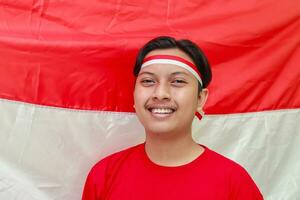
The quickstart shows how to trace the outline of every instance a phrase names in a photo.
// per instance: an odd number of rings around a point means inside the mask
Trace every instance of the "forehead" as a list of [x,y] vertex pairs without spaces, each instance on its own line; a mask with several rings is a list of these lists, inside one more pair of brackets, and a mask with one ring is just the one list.
[[146,58],[150,56],[159,55],[172,55],[180,57],[193,63],[195,62],[190,58],[190,56],[186,54],[186,53],[181,50],[177,48],[171,48],[169,49],[157,49],[149,52],[145,57]]
[[154,65],[150,65],[140,70],[139,76],[144,75],[164,75],[168,76],[173,75],[181,75],[188,76],[192,77],[193,75],[188,71],[182,68],[175,65],[167,64],[152,64]]
[[[157,74],[157,73],[169,75],[175,75],[180,74],[189,76],[193,76],[189,71],[183,68],[176,65],[168,64],[153,64],[146,67],[142,68],[139,74]],[[162,49],[154,50],[148,53],[145,57],[146,58],[150,56],[159,55],[171,55],[180,57],[193,63],[193,60],[185,53],[181,50],[177,48],[173,48],[171,49]]]

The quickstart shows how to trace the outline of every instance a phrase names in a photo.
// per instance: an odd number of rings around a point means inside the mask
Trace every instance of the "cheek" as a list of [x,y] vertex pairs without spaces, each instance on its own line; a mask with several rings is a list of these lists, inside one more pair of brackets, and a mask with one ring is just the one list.
[[139,88],[141,87],[136,86],[134,90],[134,100],[135,106],[141,105],[145,105],[144,104],[148,98],[148,94],[147,94],[146,90]]
[[138,100],[139,96],[136,94],[138,94],[137,89],[135,89],[133,95],[135,108],[138,104],[139,102],[139,98]]
[[185,88],[187,89],[182,88],[181,89],[177,89],[173,90],[173,96],[178,98],[179,99],[189,99],[189,101],[194,101],[196,98],[196,93],[193,88]]
[[173,95],[176,96],[176,101],[182,105],[186,110],[192,110],[196,109],[198,101],[197,97],[197,93],[193,90],[187,90],[184,92],[175,92],[177,93]]

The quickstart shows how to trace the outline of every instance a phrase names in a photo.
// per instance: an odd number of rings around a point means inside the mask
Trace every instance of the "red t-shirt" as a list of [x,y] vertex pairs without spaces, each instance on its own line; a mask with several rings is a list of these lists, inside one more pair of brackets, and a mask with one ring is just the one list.
[[87,178],[82,198],[82,200],[195,200],[236,200],[262,200],[263,196],[246,170],[236,163],[213,151],[204,146],[205,151],[197,158],[191,162],[182,166],[172,167],[159,166],[151,161],[145,152],[145,143],[143,143],[111,155],[98,162],[92,169]]

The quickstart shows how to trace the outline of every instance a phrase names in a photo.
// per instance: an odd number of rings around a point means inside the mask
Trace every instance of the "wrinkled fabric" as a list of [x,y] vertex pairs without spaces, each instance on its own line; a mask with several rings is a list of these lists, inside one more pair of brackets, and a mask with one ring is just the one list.
[[163,200],[167,199],[178,200],[186,199],[193,200],[201,199],[210,200],[263,200],[263,196],[245,169],[231,160],[226,158],[202,145],[204,150],[201,155],[190,162],[179,166],[165,166],[159,165],[150,160],[145,150],[145,143],[143,143],[111,155],[103,159],[93,166],[86,180],[82,196],[82,200],[99,200],[103,199],[110,200],[117,200],[121,199],[126,200],[138,199],[149,200]]
[[[90,169],[97,161],[110,154],[144,141],[144,131],[134,114],[127,113],[80,111],[40,106],[1,100],[0,106],[0,199],[30,200],[35,199],[43,200],[52,199],[70,200],[80,199],[86,177]],[[300,174],[299,170],[298,147],[300,143],[300,109],[242,114],[205,116],[201,122],[196,118],[193,124],[193,135],[195,140],[241,164],[250,174],[267,200],[280,199],[294,200],[299,197]]]
[[250,112],[279,109],[300,108],[300,90],[299,86],[300,68],[299,60],[300,52],[300,2],[295,0],[270,2],[266,0],[257,2],[247,2],[240,0],[221,2],[208,0],[200,1],[123,1],[75,1],[31,1],[27,0],[22,2],[0,1],[0,98],[22,101],[42,105],[80,109],[125,112],[132,112],[134,78],[132,74],[132,70],[138,50],[147,41],[159,35],[170,35],[179,38],[188,38],[196,42],[206,54],[212,66],[213,80],[209,87],[210,95],[205,108],[206,113],[215,114]]

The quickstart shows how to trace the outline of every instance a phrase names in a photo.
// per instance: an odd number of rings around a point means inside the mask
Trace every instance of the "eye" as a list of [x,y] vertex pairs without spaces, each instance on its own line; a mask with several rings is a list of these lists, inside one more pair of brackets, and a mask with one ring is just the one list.
[[179,83],[186,83],[186,81],[182,80],[174,80],[174,82]]
[[151,79],[145,79],[140,81],[143,83],[151,83],[155,82]]
[[172,81],[172,84],[176,86],[182,86],[188,83],[184,80],[180,79],[176,79]]
[[145,78],[147,79],[143,79],[140,81],[143,86],[150,86],[156,83],[155,82],[153,79]]

